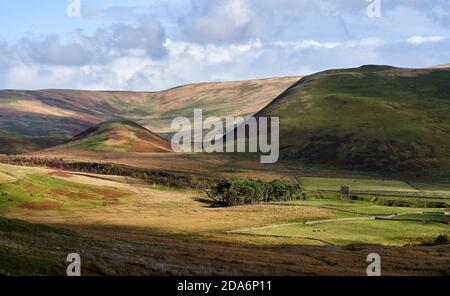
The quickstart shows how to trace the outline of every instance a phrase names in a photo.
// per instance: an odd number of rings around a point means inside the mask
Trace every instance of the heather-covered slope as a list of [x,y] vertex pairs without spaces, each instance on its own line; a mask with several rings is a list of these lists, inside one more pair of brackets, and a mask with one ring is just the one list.
[[[206,116],[213,116],[224,117],[232,115],[247,116],[257,112],[298,79],[298,77],[287,77],[245,81],[191,84],[159,92],[124,92],[102,91],[68,90],[42,90],[36,91],[14,90],[0,90],[0,130],[12,134],[17,138],[26,136],[35,137],[69,138],[95,125],[108,120],[120,118],[126,118],[134,121],[156,132],[170,132],[170,123],[173,118],[179,116],[193,116],[194,108],[202,108]],[[27,149],[4,149],[5,153],[27,152]]]
[[404,174],[419,174],[436,169],[441,173],[450,168],[450,69],[402,69],[385,66],[365,66],[360,68],[328,71],[303,78],[260,112],[258,116],[279,116],[281,121],[281,132],[280,141],[282,158],[310,163],[364,170],[393,172]]

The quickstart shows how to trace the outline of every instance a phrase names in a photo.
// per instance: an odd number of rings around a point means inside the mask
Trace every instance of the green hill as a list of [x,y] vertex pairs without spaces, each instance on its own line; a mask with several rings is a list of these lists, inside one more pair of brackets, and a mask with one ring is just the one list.
[[113,120],[102,123],[76,136],[63,145],[50,149],[51,151],[64,150],[105,151],[111,152],[115,151],[128,152],[138,152],[147,153],[156,152],[167,152],[171,151],[171,147],[170,143],[147,129],[129,120],[120,119],[118,120]]
[[421,176],[432,172],[437,173],[450,172],[450,69],[403,69],[386,66],[364,66],[359,68],[327,71],[303,78],[287,90],[259,113],[258,116],[280,116],[280,153],[282,159],[297,160],[301,162],[362,170]]

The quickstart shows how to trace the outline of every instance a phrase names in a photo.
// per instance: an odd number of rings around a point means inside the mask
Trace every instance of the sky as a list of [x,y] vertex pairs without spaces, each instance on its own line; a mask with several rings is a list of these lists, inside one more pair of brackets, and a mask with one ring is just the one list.
[[322,70],[353,67],[369,64],[379,64],[403,67],[422,67],[450,63],[450,0],[194,0],[9,0],[0,2],[0,89],[39,89],[56,88],[77,89],[155,91],[190,83],[252,79],[268,77],[308,75]]

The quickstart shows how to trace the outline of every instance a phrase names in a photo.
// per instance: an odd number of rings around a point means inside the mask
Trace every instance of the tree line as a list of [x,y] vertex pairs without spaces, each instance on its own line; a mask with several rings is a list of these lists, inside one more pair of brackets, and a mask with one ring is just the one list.
[[104,163],[74,162],[68,162],[61,158],[45,158],[35,157],[13,156],[2,156],[0,158],[1,163],[24,166],[37,167],[43,167],[88,173],[107,175],[123,176],[141,180],[146,184],[152,184],[182,188],[207,189],[214,185],[217,180],[205,177],[183,174],[179,174],[143,168],[130,167],[125,165]]

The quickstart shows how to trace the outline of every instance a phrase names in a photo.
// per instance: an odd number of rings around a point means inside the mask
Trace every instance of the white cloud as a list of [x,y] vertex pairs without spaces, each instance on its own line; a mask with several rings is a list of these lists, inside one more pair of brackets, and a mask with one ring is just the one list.
[[329,41],[325,42],[321,42],[313,40],[306,40],[297,42],[293,42],[277,41],[271,44],[277,47],[287,48],[292,50],[313,49],[322,49],[320,48],[328,49],[343,48],[366,47],[377,47],[381,46],[385,43],[382,39],[376,38],[366,38],[358,40],[351,40],[339,42]]
[[206,12],[201,15],[193,15],[182,24],[183,28],[182,30],[190,41],[203,43],[239,43],[244,42],[253,37],[252,27],[254,22],[257,17],[254,10],[246,0],[212,0],[207,6]]
[[368,18],[366,12],[367,2],[363,0],[165,0],[142,4],[130,0],[124,7],[97,4],[100,10],[90,9],[86,3],[86,21],[78,23],[85,29],[67,34],[56,27],[53,35],[33,31],[33,37],[10,39],[9,43],[0,41],[0,88],[60,88],[156,90],[194,82],[249,79],[262,77],[307,74],[325,69],[358,66],[364,64],[387,64],[410,67],[446,63],[450,61],[449,43],[450,37],[450,12],[448,0],[435,0],[432,4],[424,0],[406,1],[392,0],[383,2],[383,17],[378,19]]
[[10,65],[3,83],[6,88],[32,89],[41,88],[60,88],[120,90],[159,90],[182,84],[194,82],[217,81],[251,78],[256,78],[258,75],[249,76],[249,64],[253,63],[263,46],[259,39],[240,44],[220,45],[204,44],[167,40],[164,44],[167,55],[165,59],[153,59],[140,51],[132,51],[107,60],[100,64],[90,64],[77,66],[66,64],[57,65],[53,64],[40,64],[25,62],[18,62]]
[[344,43],[344,46],[348,48],[357,47],[379,47],[385,44],[385,41],[380,38],[371,37],[369,38],[365,38],[358,40],[351,40]]
[[429,43],[438,42],[443,40],[447,38],[446,37],[440,36],[428,36],[426,37],[417,35],[409,38],[408,38],[407,42],[411,44],[418,44]]
[[153,59],[159,59],[164,58],[167,53],[164,44],[166,39],[164,30],[160,23],[156,18],[146,17],[140,19],[135,25],[127,24],[113,24],[109,26],[100,28],[93,35],[86,35],[81,31],[77,31],[64,40],[58,34],[50,35],[43,38],[23,38],[16,44],[11,46],[15,51],[15,53],[23,62],[43,65],[70,66],[101,65],[117,58],[129,55],[137,55],[141,54]]
[[165,45],[169,52],[171,58],[183,56],[188,56],[198,62],[201,62],[212,65],[227,62],[231,62],[237,56],[247,52],[260,49],[263,45],[260,40],[256,39],[257,40],[251,40],[245,43],[225,45],[205,44],[186,42],[179,42],[168,40]]
[[275,46],[287,48],[290,48],[294,50],[297,50],[311,48],[326,48],[331,49],[337,47],[341,45],[339,42],[326,42],[322,43],[314,40],[303,40],[305,41],[295,42],[291,42],[277,41],[272,44]]

